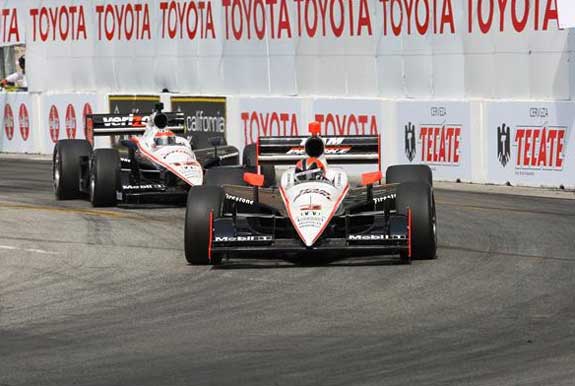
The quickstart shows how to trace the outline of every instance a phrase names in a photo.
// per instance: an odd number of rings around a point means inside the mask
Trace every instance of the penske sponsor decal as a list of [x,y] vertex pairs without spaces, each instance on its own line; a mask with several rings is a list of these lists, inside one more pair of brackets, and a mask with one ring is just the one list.
[[214,238],[214,242],[219,243],[228,243],[235,242],[233,243],[250,242],[269,242],[273,241],[273,237],[265,235],[259,235],[255,236],[238,236],[234,237],[230,236],[217,236]]
[[165,189],[164,185],[160,184],[146,184],[142,185],[125,185],[123,186],[123,190],[161,190]]

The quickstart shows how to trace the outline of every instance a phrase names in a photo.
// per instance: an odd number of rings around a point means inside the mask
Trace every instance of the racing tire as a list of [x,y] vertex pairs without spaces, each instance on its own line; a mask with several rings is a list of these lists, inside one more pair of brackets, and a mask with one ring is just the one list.
[[58,141],[54,147],[52,163],[52,177],[55,195],[57,200],[68,200],[80,198],[81,162],[81,157],[89,157],[92,150],[91,144],[85,140],[68,139]]
[[390,184],[393,183],[416,182],[417,181],[424,182],[432,186],[433,186],[432,172],[428,165],[394,165],[387,168],[386,173],[386,183]]
[[[250,144],[245,147],[243,151],[242,158],[243,165],[251,172],[257,172],[257,149],[256,144]],[[266,165],[260,167],[261,172],[264,176],[264,187],[270,187],[276,185],[276,176],[275,167],[272,165]]]
[[235,185],[243,186],[247,184],[243,181],[243,177],[245,170],[243,167],[233,166],[229,167],[223,166],[221,167],[217,167],[211,168],[206,170],[204,177],[204,185],[209,186]]
[[224,190],[220,187],[203,185],[191,187],[188,195],[185,219],[185,233],[184,237],[185,249],[185,255],[187,262],[191,265],[217,265],[221,263],[221,256],[215,256],[211,254],[211,248],[213,233],[213,223],[214,219],[222,215],[225,198]]
[[120,184],[121,162],[119,154],[116,149],[98,149],[93,152],[91,160],[90,177],[89,192],[90,190],[90,201],[94,207],[111,207],[117,205],[117,192],[120,188]]
[[[437,240],[437,229],[435,205],[432,187],[428,183],[422,182],[405,182],[398,185],[396,193],[396,208],[398,213],[408,216],[408,207],[411,211],[412,220],[411,239],[412,259],[432,259],[436,258]],[[409,257],[406,253],[402,253],[400,257],[403,263],[408,263]]]

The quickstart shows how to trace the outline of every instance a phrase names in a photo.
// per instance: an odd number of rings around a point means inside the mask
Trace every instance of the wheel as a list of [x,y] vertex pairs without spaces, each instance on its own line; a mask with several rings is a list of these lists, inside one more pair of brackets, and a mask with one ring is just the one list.
[[[242,159],[243,165],[249,170],[247,171],[256,172],[257,170],[257,151],[256,144],[250,144],[245,147],[243,151]],[[261,172],[264,176],[264,187],[269,187],[274,186],[276,182],[276,178],[275,167],[272,165],[265,165],[260,168]]]
[[90,198],[91,202],[94,207],[108,207],[117,205],[117,193],[120,189],[120,184],[121,162],[119,154],[116,149],[96,149],[92,155],[90,173]]
[[190,188],[188,195],[185,219],[185,256],[188,263],[192,265],[213,265],[221,263],[221,257],[211,255],[211,245],[213,234],[213,223],[214,219],[221,216],[223,211],[224,197],[224,189],[214,186],[195,186]]
[[[411,239],[412,257],[415,259],[436,259],[437,237],[435,203],[432,189],[430,185],[424,182],[405,182],[398,185],[396,195],[396,208],[398,213],[406,215],[408,214],[407,208],[411,209],[412,222]],[[406,260],[408,257],[401,255],[402,260]]]
[[419,181],[428,183],[431,186],[433,186],[432,172],[428,165],[395,165],[387,168],[386,173],[386,183],[400,183],[414,181]]
[[82,157],[89,157],[92,150],[90,143],[85,140],[59,140],[54,148],[53,155],[52,174],[53,182],[56,199],[63,200],[75,199],[80,198],[81,160]]
[[244,186],[246,184],[243,179],[244,172],[246,171],[243,167],[233,166],[222,166],[220,167],[214,167],[206,170],[204,177],[204,185],[209,186],[234,185],[239,185]]

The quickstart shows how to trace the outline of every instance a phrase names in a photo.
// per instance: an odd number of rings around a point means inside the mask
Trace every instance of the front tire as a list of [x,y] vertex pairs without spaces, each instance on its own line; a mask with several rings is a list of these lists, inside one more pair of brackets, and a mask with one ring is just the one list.
[[[412,257],[415,259],[436,259],[437,237],[435,203],[432,189],[430,185],[424,182],[406,182],[398,185],[397,189],[396,206],[398,213],[408,215],[408,207],[411,211],[412,220],[411,239]],[[401,257],[404,263],[408,256],[402,254]]]
[[213,242],[213,224],[214,220],[222,215],[225,197],[223,188],[215,186],[195,186],[190,188],[188,195],[185,219],[185,255],[187,262],[191,265],[218,265],[221,261],[221,257],[211,253],[211,246]]
[[121,160],[118,151],[114,149],[98,149],[93,152],[91,161],[90,176],[90,198],[91,202],[94,207],[109,207],[117,205],[117,193],[120,189]]
[[52,175],[55,195],[57,200],[68,200],[80,198],[81,194],[80,190],[81,170],[81,159],[84,157],[89,157],[92,150],[90,143],[85,140],[59,140],[55,146],[53,153]]

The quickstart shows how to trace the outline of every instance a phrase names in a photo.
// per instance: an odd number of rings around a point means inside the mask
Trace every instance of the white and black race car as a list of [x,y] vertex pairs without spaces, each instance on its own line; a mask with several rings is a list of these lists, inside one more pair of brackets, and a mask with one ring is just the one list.
[[190,187],[206,184],[205,169],[226,169],[212,172],[212,183],[241,181],[242,169],[237,167],[239,156],[237,148],[225,145],[222,138],[215,138],[212,142],[213,147],[205,149],[193,149],[188,138],[176,135],[185,131],[183,114],[170,112],[165,113],[161,111],[163,106],[159,103],[155,112],[148,116],[133,114],[122,115],[114,114],[95,114],[86,116],[86,126],[93,132],[93,136],[125,136],[118,143],[116,148],[93,149],[89,140],[60,140],[54,147],[52,172],[55,195],[58,200],[75,199],[87,196],[95,207],[115,206],[119,203],[140,203],[152,200],[184,203]]
[[[437,240],[435,207],[431,170],[425,165],[399,165],[389,167],[386,172],[386,184],[381,184],[379,136],[320,137],[318,124],[311,124],[311,137],[260,137],[257,146],[257,161],[264,174],[244,173],[244,179],[250,186],[231,185],[191,187],[188,196],[185,229],[185,256],[190,265],[217,264],[226,258],[288,258],[304,259],[311,255],[338,257],[355,257],[369,255],[398,255],[401,263],[410,263],[412,258],[435,259]],[[361,186],[351,187],[347,173],[337,164],[378,164],[378,170],[363,174]],[[280,165],[293,165],[282,174],[279,185],[267,188],[263,187],[265,170]]]

